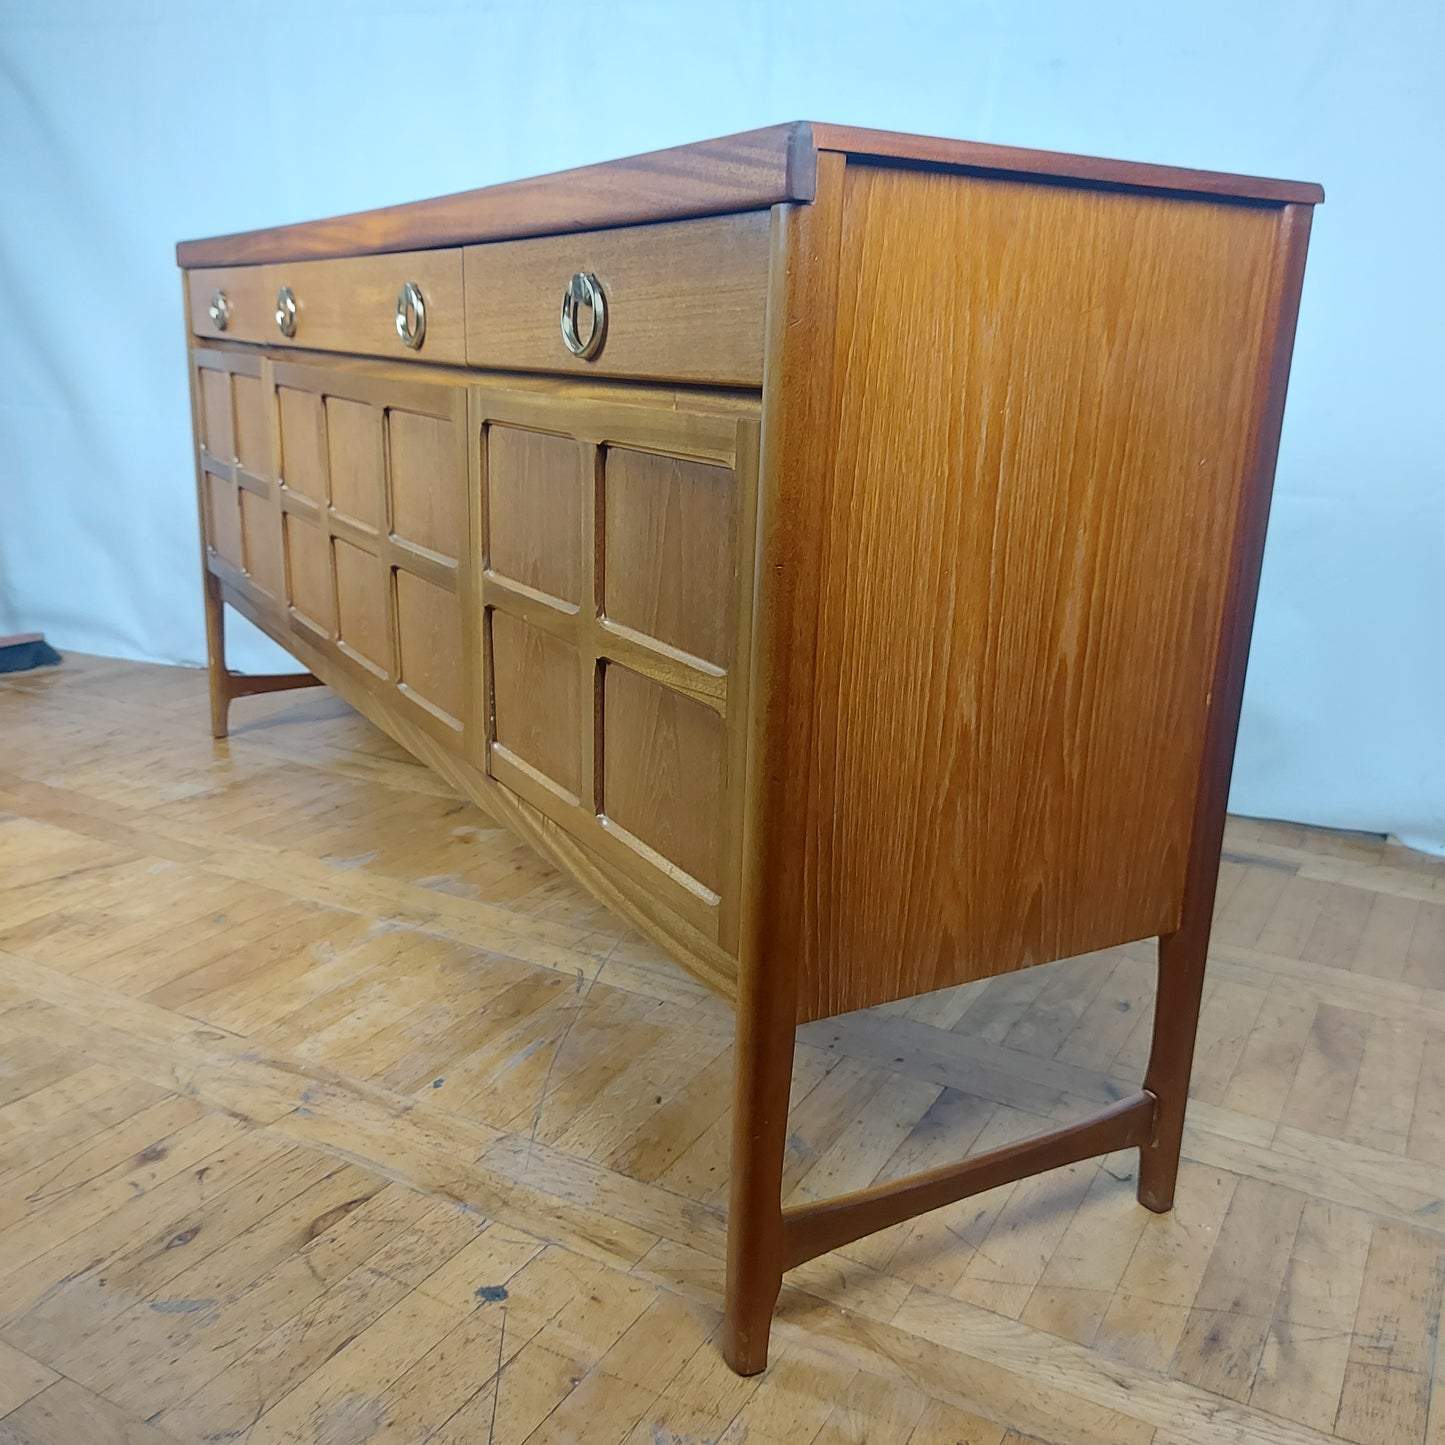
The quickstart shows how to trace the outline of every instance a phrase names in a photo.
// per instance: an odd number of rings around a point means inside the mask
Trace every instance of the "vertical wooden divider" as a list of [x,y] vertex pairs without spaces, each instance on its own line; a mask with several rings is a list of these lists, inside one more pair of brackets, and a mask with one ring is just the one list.
[[1277,456],[1312,214],[1309,205],[1283,206],[1278,222],[1267,312],[1272,326],[1259,361],[1251,405],[1255,419],[1248,472],[1240,491],[1231,539],[1223,625],[1209,698],[1203,773],[1196,796],[1179,928],[1158,940],[1157,998],[1151,1050],[1143,1086],[1160,1100],[1153,1135],[1141,1152],[1137,1193],[1140,1203],[1159,1213],[1173,1206],[1211,930],[1232,770]]
[[381,503],[378,512],[378,564],[382,572],[383,602],[387,631],[388,664],[392,682],[399,684],[402,670],[401,637],[396,571],[393,559],[391,539],[395,529],[395,501],[392,471],[391,424],[391,409],[383,405],[378,407],[381,442],[380,484],[382,489]]
[[783,1271],[782,1170],[795,1039],[798,961],[783,942],[794,930],[787,914],[807,819],[786,807],[800,769],[808,769],[810,711],[784,705],[790,689],[809,696],[815,657],[818,570],[822,553],[822,512],[809,499],[825,493],[830,460],[833,355],[844,158],[837,153],[819,154],[816,201],[810,206],[775,206],[769,289],[763,423],[758,488],[758,543],[753,580],[754,614],[743,830],[744,838],[724,1347],[726,1362],[740,1374],[755,1374],[766,1366],[769,1331]]
[[462,606],[463,645],[466,661],[468,763],[485,772],[487,751],[494,734],[490,624],[485,608],[482,578],[488,564],[486,461],[479,391],[475,386],[467,386],[463,422],[467,453],[466,464],[469,540],[468,559],[458,583]]
[[602,569],[599,555],[604,535],[600,520],[603,490],[603,449],[599,443],[584,439],[578,441],[582,483],[584,491],[582,510],[582,570],[577,637],[577,648],[581,673],[579,717],[581,727],[579,796],[584,807],[594,815],[601,811],[603,723],[601,666],[598,653],[597,622],[603,604],[600,590]]

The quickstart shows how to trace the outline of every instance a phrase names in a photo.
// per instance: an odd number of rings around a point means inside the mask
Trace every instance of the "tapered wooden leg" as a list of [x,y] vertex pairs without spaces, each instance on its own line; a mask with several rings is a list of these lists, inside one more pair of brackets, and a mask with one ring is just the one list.
[[224,628],[224,610],[219,581],[208,569],[204,575],[204,596],[209,694],[213,736],[217,739],[227,737],[229,704],[231,699],[230,681],[225,659]]
[[791,989],[767,986],[777,982],[776,975],[744,968],[737,1015],[734,1107],[723,1353],[729,1366],[740,1375],[753,1375],[766,1368],[770,1327],[783,1273],[782,1176],[795,1037],[794,1001]]
[[1141,1204],[1156,1212],[1167,1212],[1173,1205],[1210,933],[1207,926],[1182,929],[1159,940],[1157,999],[1150,1058],[1143,1087],[1158,1099],[1152,1140],[1141,1148],[1137,1196]]
[[1234,521],[1235,537],[1222,614],[1224,623],[1210,691],[1202,767],[1185,876],[1180,928],[1160,941],[1157,1003],[1151,1054],[1144,1087],[1158,1098],[1156,1129],[1151,1143],[1142,1149],[1137,1198],[1147,1207],[1161,1213],[1172,1206],[1179,1159],[1232,770],[1278,445],[1312,210],[1303,205],[1283,208],[1271,273],[1268,312],[1273,320],[1254,385],[1258,422]]

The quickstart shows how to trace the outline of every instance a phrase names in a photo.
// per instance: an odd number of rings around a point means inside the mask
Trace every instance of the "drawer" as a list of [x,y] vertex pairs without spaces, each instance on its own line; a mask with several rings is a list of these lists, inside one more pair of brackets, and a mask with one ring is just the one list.
[[276,334],[274,319],[274,292],[268,292],[264,268],[259,266],[196,269],[186,272],[192,331],[198,337],[263,342]]
[[[475,367],[600,375],[756,387],[762,380],[771,213],[760,211],[706,219],[470,246],[465,250],[466,360]],[[570,312],[572,337],[563,335]]]
[[[430,361],[442,364],[463,364],[465,357],[461,251],[453,249],[189,272],[193,330],[199,335],[307,349]],[[215,293],[225,293],[231,318],[223,334],[210,313]],[[282,329],[283,290],[290,297],[291,335]],[[403,337],[397,321],[403,308],[411,346]]]

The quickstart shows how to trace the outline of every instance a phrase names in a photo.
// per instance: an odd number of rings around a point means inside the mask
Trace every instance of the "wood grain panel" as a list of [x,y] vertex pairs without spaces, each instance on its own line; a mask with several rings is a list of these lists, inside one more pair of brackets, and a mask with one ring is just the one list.
[[276,391],[279,420],[280,444],[279,475],[287,489],[302,494],[323,506],[327,500],[325,439],[322,400],[319,395],[290,386],[277,386]]
[[446,557],[457,558],[466,553],[466,521],[467,517],[465,455],[461,450],[457,424],[449,420],[393,408],[387,413],[392,529],[397,535]]
[[[814,200],[819,152],[828,152],[1091,183],[1308,204],[1324,199],[1318,185],[809,122],[795,122],[429,200],[333,218],[177,244],[177,262],[186,268],[449,246],[500,238],[557,234],[647,222],[764,209],[781,202]],[[193,292],[192,312],[203,319],[209,292],[206,282]]]
[[261,497],[252,491],[244,490],[239,493],[241,530],[244,553],[245,569],[259,587],[279,605],[284,597],[284,574],[282,562],[279,515],[274,500]]
[[609,619],[724,668],[729,666],[735,615],[734,586],[738,497],[735,475],[727,468],[613,446],[605,452],[603,579],[604,613]]
[[244,468],[258,477],[269,478],[273,473],[271,416],[261,378],[237,374],[233,378],[235,444],[237,459]]
[[810,710],[794,702],[811,691],[822,516],[831,481],[831,388],[835,337],[844,163],[837,155],[819,156],[817,200],[810,206],[780,206],[774,211],[768,322],[768,359],[757,485],[757,554],[752,571],[756,625],[744,739],[735,732],[733,750],[746,790],[741,812],[742,870],[738,926],[738,989],[723,1352],[733,1366],[755,1372],[765,1365],[770,1325],[782,1281],[784,1246],[781,1200],[796,1033],[799,962],[795,948],[797,863],[808,838],[807,808],[793,808],[800,769],[808,766]]
[[[440,198],[329,219],[177,244],[178,265],[194,267],[448,246],[481,240],[579,231],[653,220],[763,209],[782,199],[812,199],[814,158],[806,124],[794,122],[566,171],[547,177],[513,181]],[[198,298],[191,308],[204,314]]]
[[[457,374],[436,369],[277,356],[267,362],[280,412],[283,465],[301,486],[288,488],[281,507],[300,524],[318,529],[328,540],[336,605],[334,636],[347,663],[368,679],[385,680],[384,706],[404,713],[452,753],[466,751],[469,721],[480,709],[481,621],[471,570],[467,394]],[[311,589],[297,610],[307,618],[321,605],[326,562],[321,557],[301,557]],[[311,538],[298,529],[299,548],[309,553]],[[329,489],[331,506],[319,503]]]
[[717,895],[723,883],[725,727],[717,712],[614,663],[604,673],[603,774],[603,811],[608,819]]
[[337,537],[333,541],[337,604],[338,638],[347,648],[383,677],[391,672],[385,572],[375,557]]
[[1277,214],[1267,210],[868,167],[847,170],[834,399],[836,459],[821,561],[816,676],[806,794],[810,839],[793,901],[802,929],[800,1017],[821,1016],[1173,929],[1177,925],[1235,505],[1244,472]]
[[1010,176],[1028,175],[1102,185],[1266,201],[1314,204],[1324,200],[1323,190],[1316,184],[1180,167],[1060,153],[986,143],[813,122],[811,128],[812,141],[819,151],[837,151],[855,157],[950,166]]
[[577,802],[582,786],[580,711],[580,662],[576,648],[501,611],[490,611],[495,741]]
[[[474,366],[755,386],[761,385],[770,213],[760,211],[726,217],[469,247],[465,254],[468,363]],[[589,361],[576,357],[564,345],[557,318],[565,288],[575,272],[594,273],[606,299],[606,331],[601,349]]]
[[582,524],[585,492],[581,452],[573,438],[529,431],[493,423],[486,428],[486,566],[501,576],[578,606],[582,600]]
[[384,518],[382,475],[383,471],[382,415],[379,409],[364,403],[337,396],[327,396],[324,403],[332,507],[374,531],[382,526]]
[[208,543],[221,558],[239,570],[243,565],[243,552],[237,488],[230,481],[209,473],[206,478],[209,520]]
[[230,462],[235,459],[235,448],[230,373],[207,366],[201,368],[199,373],[202,411],[202,442],[208,453],[219,460]]
[[463,655],[461,608],[457,597],[399,569],[395,574],[400,684],[408,694],[424,703],[450,725],[460,731],[466,710],[466,660]]
[[330,543],[326,534],[291,514],[283,516],[283,526],[288,584],[288,601],[292,607],[324,634],[334,637],[336,629],[336,614],[331,574]]
[[[297,324],[293,338],[283,336],[274,322],[263,339],[272,345],[380,356],[407,361],[421,360],[441,364],[463,364],[465,356],[461,253],[460,249],[294,263],[264,267],[266,289],[274,312],[274,299],[282,286],[290,286],[297,305]],[[422,347],[407,348],[396,330],[396,308],[400,290],[407,281],[418,285],[424,298],[426,321]]]
[[[265,273],[261,267],[238,266],[224,269],[199,269],[189,271],[186,275],[191,330],[195,335],[208,338],[260,342],[275,334],[274,313],[274,292],[267,293]],[[217,291],[223,292],[229,305],[228,325],[223,333],[209,316],[210,303]]]

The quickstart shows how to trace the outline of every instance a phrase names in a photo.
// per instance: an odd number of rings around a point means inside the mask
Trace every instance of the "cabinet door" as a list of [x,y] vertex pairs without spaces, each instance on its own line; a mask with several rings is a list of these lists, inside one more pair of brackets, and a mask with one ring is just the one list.
[[192,355],[195,391],[194,418],[200,465],[202,521],[208,567],[245,598],[257,612],[279,624],[284,614],[284,582],[274,458],[274,432],[266,392],[265,360],[252,354],[198,348]]
[[459,754],[467,751],[476,646],[470,621],[469,523],[464,387],[443,380],[421,382],[365,368],[343,369],[287,360],[272,364],[278,452],[278,488],[288,623],[305,641],[340,660],[390,705]]
[[482,589],[488,669],[487,770],[495,780],[529,802],[608,861],[653,888],[673,909],[727,947],[733,943],[751,587],[757,424],[734,404],[639,403],[622,388],[576,393],[473,389],[472,433],[482,476]]

